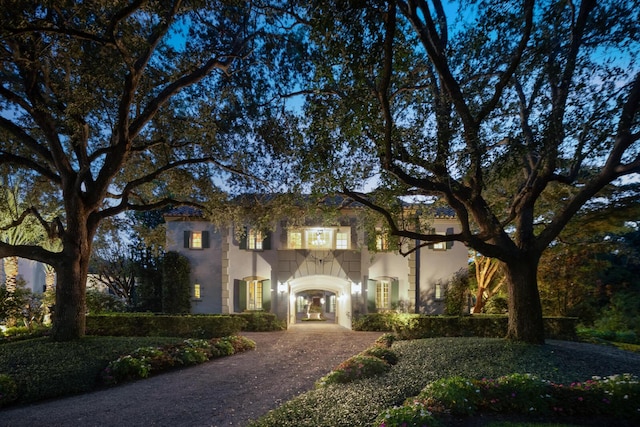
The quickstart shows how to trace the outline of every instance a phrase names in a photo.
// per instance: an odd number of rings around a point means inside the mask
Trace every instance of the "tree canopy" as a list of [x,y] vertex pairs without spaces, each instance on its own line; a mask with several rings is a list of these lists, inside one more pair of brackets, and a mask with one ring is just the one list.
[[[276,181],[277,173],[264,167],[270,152],[260,131],[278,115],[257,102],[270,94],[262,56],[268,46],[264,25],[251,3],[236,1],[184,1],[155,2],[135,1],[66,2],[48,1],[39,2],[17,1],[2,2],[0,9],[0,175],[19,177],[24,200],[30,200],[26,217],[36,218],[50,238],[60,237],[63,249],[57,253],[37,244],[15,245],[0,241],[0,257],[17,256],[37,260],[55,267],[58,277],[53,337],[62,340],[84,335],[84,309],[85,283],[93,239],[102,220],[129,210],[149,211],[171,204],[224,200],[227,193],[239,188],[252,188]],[[50,208],[63,205],[62,213]]]
[[[544,335],[536,276],[540,256],[576,214],[589,207],[608,185],[640,172],[640,69],[638,65],[640,26],[636,9],[628,2],[616,1],[460,1],[457,9],[438,0],[316,2],[310,9],[302,2],[295,14],[309,32],[309,56],[313,62],[313,78],[304,83],[307,138],[301,165],[303,171],[326,189],[349,195],[384,216],[393,234],[426,243],[454,239],[504,264],[509,292],[509,336],[515,339],[543,343]],[[460,233],[446,236],[435,235],[396,215],[397,198],[437,196],[455,210],[463,228]]]

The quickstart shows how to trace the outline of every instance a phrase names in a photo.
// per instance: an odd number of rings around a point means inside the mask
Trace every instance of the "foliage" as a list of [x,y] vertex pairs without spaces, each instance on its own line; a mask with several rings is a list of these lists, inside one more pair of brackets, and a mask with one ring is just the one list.
[[242,329],[244,331],[259,332],[286,330],[286,322],[280,319],[273,313],[257,311],[252,311],[236,314],[233,315],[238,316],[246,321],[245,327],[244,325]]
[[[639,56],[638,41],[634,36],[640,28],[633,7],[621,1],[559,3],[554,1],[507,3],[500,1],[417,4],[413,2],[353,2],[324,1],[307,8],[305,2],[297,2],[296,16],[307,24],[308,42],[305,53],[312,59],[310,78],[301,81],[306,102],[300,116],[307,120],[304,154],[293,159],[318,192],[337,192],[348,196],[374,211],[396,238],[429,243],[460,241],[484,256],[502,261],[509,295],[509,338],[539,343],[543,341],[542,309],[537,288],[537,270],[543,251],[555,242],[572,217],[585,210],[605,211],[608,205],[620,205],[637,198],[638,186],[620,183],[619,178],[638,173],[638,116],[640,112],[640,76],[636,66]],[[438,235],[419,223],[430,220],[433,200],[454,210],[462,228],[449,236]],[[400,206],[400,200],[415,202],[422,217],[408,215]],[[626,210],[627,221],[638,218]]]
[[179,342],[179,339],[162,337],[86,337],[77,341],[60,343],[53,341],[49,338],[43,337],[32,339],[6,342],[0,345],[0,373],[9,373],[17,383],[19,399],[16,403],[26,403],[73,394],[91,391],[100,385],[97,381],[102,370],[113,360],[142,346],[158,345]]
[[503,314],[507,313],[508,309],[508,304],[506,295],[501,294],[496,294],[487,300],[483,308],[484,312],[487,314]]
[[126,310],[126,305],[121,299],[109,293],[101,291],[97,289],[92,288],[87,290],[86,295],[86,306],[87,314],[93,314],[93,315],[106,313],[123,312]]
[[11,376],[7,374],[0,374],[0,408],[8,405],[14,402],[18,397],[17,391],[17,387],[15,382]]
[[[11,403],[27,403],[57,397],[91,391],[105,384],[112,384],[130,379],[143,378],[172,368],[202,361],[202,353],[208,358],[221,356],[210,350],[215,340],[182,339],[169,337],[98,337],[88,336],[78,341],[59,343],[46,338],[38,338],[4,343],[0,344],[0,394],[3,386],[3,376],[8,374],[16,384],[18,398]],[[244,337],[229,337],[225,340],[231,344],[232,354],[255,349],[255,343]]]
[[[637,377],[629,374],[613,375],[605,378],[595,377],[583,382],[574,382],[564,385],[541,379],[534,375],[516,373],[494,379],[484,379],[475,380],[457,376],[437,380],[425,387],[417,397],[408,399],[403,408],[395,408],[385,411],[378,417],[376,425],[401,426],[403,421],[413,422],[412,415],[420,411],[431,416],[450,414],[456,416],[470,416],[482,411],[497,412],[504,414],[515,413],[540,416],[550,415],[576,417],[606,416],[628,421],[640,421],[640,399],[640,383]],[[404,415],[408,415],[408,420],[403,420]],[[392,423],[385,422],[391,418]]]
[[247,323],[242,317],[235,315],[156,315],[149,313],[112,313],[103,315],[93,315],[87,316],[87,333],[91,335],[114,336],[168,336],[202,338],[206,339],[236,334],[242,330]]
[[234,336],[211,340],[195,339],[187,339],[180,343],[158,347],[142,347],[109,363],[107,367],[101,371],[102,383],[110,385],[132,380],[146,378],[150,375],[178,366],[189,366],[203,363],[213,358],[228,356],[241,352],[255,349],[255,343],[244,337]]
[[[392,349],[399,355],[398,363],[385,374],[349,383],[320,388],[303,394],[289,401],[249,425],[253,427],[277,426],[282,427],[330,427],[341,425],[357,427],[371,426],[379,414],[401,404],[407,399],[418,395],[422,389],[437,380],[457,376],[470,379],[497,378],[519,372],[527,372],[558,384],[570,384],[597,375],[605,377],[622,372],[631,372],[636,375],[640,372],[640,365],[636,362],[630,364],[627,359],[604,359],[589,351],[588,346],[584,352],[552,346],[539,346],[507,341],[502,339],[452,338],[427,339],[395,342]],[[607,419],[616,419],[615,415]]]
[[0,286],[0,321],[4,321],[9,327],[24,326],[29,330],[42,326],[44,322],[44,316],[47,310],[44,301],[43,294],[34,293],[27,287],[26,283],[22,277],[18,276],[12,291],[5,286]]
[[316,387],[324,387],[333,384],[342,384],[355,381],[363,378],[367,378],[382,374],[386,372],[390,369],[390,365],[384,360],[376,356],[361,354],[352,357],[341,363],[331,372],[316,382]]
[[464,270],[460,270],[454,274],[452,278],[448,281],[444,287],[445,311],[445,315],[453,316],[467,314],[469,313],[469,297],[469,280],[468,271]]
[[189,313],[191,308],[190,279],[190,262],[185,256],[177,252],[166,252],[163,263],[162,294],[162,304],[163,312],[168,313]]
[[[508,319],[505,315],[442,316],[423,315],[415,314],[383,313],[373,313],[359,317],[353,324],[353,330],[386,332],[393,331],[396,336],[403,339],[410,339],[449,336],[505,337]],[[545,333],[548,338],[573,340],[576,336],[577,318],[543,317]]]
[[[18,256],[40,261],[56,268],[59,288],[52,334],[57,340],[74,340],[84,335],[84,299],[86,276],[94,238],[103,221],[128,211],[150,211],[172,205],[210,206],[216,208],[218,219],[228,218],[224,205],[231,193],[278,188],[288,167],[256,167],[277,163],[281,136],[288,132],[275,124],[284,123],[288,113],[268,102],[274,94],[296,83],[275,85],[270,73],[279,61],[269,61],[282,49],[288,49],[289,31],[278,35],[279,44],[270,39],[274,23],[256,4],[222,0],[207,2],[106,2],[97,7],[94,2],[38,3],[20,0],[0,3],[0,60],[4,78],[0,95],[0,177],[16,177],[20,182],[20,200],[27,201],[10,227],[15,228],[30,221],[38,223],[50,239],[60,239],[63,251],[54,251],[38,244],[19,245],[0,241],[0,258]],[[287,65],[281,73],[295,75],[301,68]]]

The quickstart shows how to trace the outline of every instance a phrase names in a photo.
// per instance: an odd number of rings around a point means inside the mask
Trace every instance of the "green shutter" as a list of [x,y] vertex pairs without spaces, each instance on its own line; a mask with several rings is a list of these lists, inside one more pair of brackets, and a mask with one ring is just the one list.
[[[430,244],[428,244],[427,248],[433,250],[434,248],[434,244],[432,243]],[[432,228],[429,230],[429,234],[435,234],[435,230],[436,229]]]
[[[454,234],[454,228],[451,227],[446,229],[446,235],[450,235]],[[453,241],[450,241],[446,242],[446,247],[447,249],[451,249],[453,246],[454,242]]]
[[262,281],[262,309],[267,312],[271,310],[271,280],[266,280]]
[[390,285],[391,286],[390,293],[390,301],[392,305],[392,307],[394,307],[398,304],[400,299],[399,296],[399,280],[395,278],[391,280]]
[[247,227],[244,227],[244,231],[243,234],[240,239],[239,245],[239,249],[247,249],[248,229]]
[[244,312],[247,308],[247,283],[248,282],[236,279],[234,282],[234,312]]
[[190,246],[191,235],[191,231],[184,230],[184,243],[183,247],[185,248],[189,248]]
[[368,312],[372,313],[376,313],[376,292],[377,284],[376,280],[369,279],[367,282],[367,306]]
[[210,246],[210,236],[209,231],[205,231],[202,231],[202,248],[209,248]]
[[271,237],[272,233],[268,231],[266,232],[265,233],[265,239],[264,237],[262,246],[263,250],[270,250],[271,248]]

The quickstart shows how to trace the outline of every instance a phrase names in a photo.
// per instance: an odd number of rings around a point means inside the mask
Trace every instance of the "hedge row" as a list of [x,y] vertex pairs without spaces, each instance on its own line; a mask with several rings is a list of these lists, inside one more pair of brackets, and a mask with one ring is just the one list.
[[98,315],[87,315],[86,320],[86,334],[102,336],[164,336],[211,339],[233,335],[243,331],[257,332],[282,330],[286,328],[285,324],[272,313],[246,312],[248,313],[225,315],[159,315],[140,313],[118,313]]
[[[413,339],[452,336],[450,337],[506,337],[508,322],[507,316],[501,315],[446,316],[434,316],[414,314],[384,313],[375,313],[362,316],[353,321],[353,330],[370,331],[393,332],[403,339]],[[545,337],[552,339],[576,340],[576,329],[578,318],[558,317],[544,317]]]
[[102,336],[163,336],[210,339],[233,335],[238,333],[246,326],[247,322],[243,317],[228,315],[158,315],[134,313],[130,314],[117,313],[119,314],[91,315],[86,316],[86,334]]

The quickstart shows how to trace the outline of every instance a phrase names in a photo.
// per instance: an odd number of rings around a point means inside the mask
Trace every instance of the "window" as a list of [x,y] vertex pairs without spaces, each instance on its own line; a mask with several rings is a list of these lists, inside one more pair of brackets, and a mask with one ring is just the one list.
[[289,249],[301,249],[302,247],[302,233],[298,231],[292,231],[288,233],[288,245]]
[[192,232],[191,239],[191,248],[194,249],[201,249],[202,247],[202,233],[200,232]]
[[[454,242],[452,241],[447,241],[443,242],[439,242],[433,243],[428,246],[430,249],[435,250],[444,251],[452,248]],[[447,228],[445,233],[440,232],[436,232],[435,229],[431,229],[431,234],[444,235],[449,235],[454,234],[454,229],[452,228]]]
[[240,239],[239,244],[239,248],[245,250],[267,250],[271,249],[270,237],[271,233],[267,231],[263,231],[259,229],[252,229],[248,227],[245,227],[245,231]]
[[376,297],[375,301],[377,309],[386,309],[390,308],[390,282],[387,280],[382,280],[377,282],[376,289]]
[[259,250],[263,249],[263,237],[262,232],[254,229],[250,229],[249,231],[248,238],[248,249],[255,250]]
[[382,232],[381,231],[376,233],[376,250],[381,251],[385,251],[389,249],[388,238],[386,235],[382,234]]
[[345,232],[337,232],[336,235],[336,249],[348,249],[348,234]]
[[202,249],[209,248],[209,232],[205,230],[206,231],[184,231],[184,248],[193,249]]
[[437,283],[436,285],[435,283],[435,298],[436,300],[440,300],[443,299],[443,289],[442,284]]
[[[447,249],[447,242],[437,242],[432,245],[432,249],[435,250],[443,250],[443,251]],[[436,234],[444,235],[444,233],[438,233]]]
[[256,280],[252,280],[247,282],[248,297],[247,300],[247,310],[262,310],[262,294],[263,296],[262,285],[263,285],[262,281]]
[[194,290],[193,295],[194,299],[201,299],[201,288],[200,284],[194,284]]
[[351,232],[350,228],[340,227],[340,229],[333,227],[328,228],[324,227],[311,227],[307,228],[297,229],[287,231],[287,249],[309,249],[313,250],[350,249],[350,240]]
[[331,249],[332,247],[331,236],[332,238],[332,230],[321,228],[317,228],[313,229],[307,229],[305,233],[306,241],[307,245],[307,249]]

